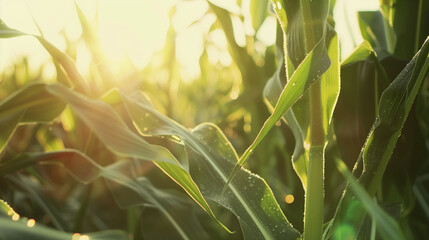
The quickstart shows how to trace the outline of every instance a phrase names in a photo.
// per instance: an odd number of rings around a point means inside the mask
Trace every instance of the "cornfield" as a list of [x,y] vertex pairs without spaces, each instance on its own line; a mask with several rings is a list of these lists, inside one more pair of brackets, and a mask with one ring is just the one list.
[[[12,71],[2,71],[0,80],[0,239],[295,239],[427,239],[429,233],[429,0],[380,0],[379,11],[360,11],[357,16],[362,41],[348,56],[344,56],[334,19],[335,0],[262,0],[232,1],[235,8],[228,7],[221,1],[176,1],[170,10],[170,23],[164,48],[142,69],[135,67],[129,58],[118,72],[113,70],[101,48],[96,24],[74,3],[82,33],[78,40],[66,39],[66,49],[61,50],[51,43],[35,20],[40,34],[26,33],[0,20],[0,38],[13,40],[25,36],[35,39],[51,57],[55,72],[53,78],[43,75],[44,65],[37,71],[30,70],[27,58],[11,63]],[[199,76],[191,81],[183,81],[182,66],[177,60],[176,30],[173,25],[177,7],[184,2],[204,4],[207,8],[203,16],[188,27],[209,22],[203,41],[203,50],[199,55]],[[256,34],[268,18],[276,18],[276,43],[266,46]],[[76,42],[84,43],[90,55],[89,72],[83,75],[76,65]],[[214,34],[220,34],[227,44],[226,61],[213,60],[213,49],[217,48]],[[237,21],[253,28],[240,43],[237,38]]]

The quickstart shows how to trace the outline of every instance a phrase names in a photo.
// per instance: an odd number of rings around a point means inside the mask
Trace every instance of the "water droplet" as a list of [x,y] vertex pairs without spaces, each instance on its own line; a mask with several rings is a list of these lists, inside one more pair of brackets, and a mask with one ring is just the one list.
[[31,228],[35,226],[35,220],[33,219],[29,219],[27,222],[27,227]]
[[295,86],[297,84],[294,82],[293,81],[292,86]]
[[89,236],[85,235],[82,235],[79,240],[90,240]]
[[74,233],[72,236],[72,240],[79,240],[81,236],[79,233]]
[[149,113],[145,113],[145,117],[149,117],[150,114]]
[[144,133],[145,132],[148,130],[145,126],[143,129]]
[[20,217],[19,214],[14,214],[12,217],[13,222],[14,221],[18,221]]

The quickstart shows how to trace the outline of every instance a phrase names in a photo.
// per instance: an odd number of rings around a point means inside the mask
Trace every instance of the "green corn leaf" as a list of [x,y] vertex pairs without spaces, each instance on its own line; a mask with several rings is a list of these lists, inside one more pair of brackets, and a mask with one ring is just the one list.
[[364,60],[371,56],[371,55],[375,53],[371,46],[369,42],[365,40],[364,42],[357,47],[356,47],[352,53],[341,62],[341,66],[345,66],[349,64],[355,63],[355,62]]
[[3,214],[9,216],[14,216],[12,215],[17,214],[10,206],[8,203],[1,199],[0,200],[0,206],[1,214]]
[[50,122],[62,112],[65,106],[66,105],[62,102],[55,101],[56,97],[48,93],[42,84],[36,84],[31,87],[23,88],[4,99],[0,103],[0,122],[2,129],[0,132],[0,152],[3,150],[19,123],[44,122]]
[[394,56],[404,59],[411,59],[429,34],[429,15],[425,13],[429,12],[429,2],[424,0],[380,0],[380,8],[384,17],[391,27],[396,36],[396,42],[394,50]]
[[142,138],[138,136],[129,129],[118,115],[114,111],[111,107],[103,102],[95,100],[91,100],[60,85],[50,85],[46,87],[50,93],[55,95],[60,99],[68,103],[76,115],[86,123],[103,143],[111,150],[117,154],[129,157],[133,157],[145,160],[153,161],[159,167],[170,177],[175,181],[211,216],[222,226],[228,231],[228,229],[220,223],[214,215],[195,183],[189,174],[169,151],[161,146],[151,145]]
[[[291,61],[296,65],[299,65],[293,73],[278,99],[272,114],[266,121],[252,144],[246,149],[230,176],[224,188],[225,189],[238,170],[246,161],[256,147],[262,140],[268,132],[275,124],[295,102],[304,95],[307,89],[322,76],[322,75],[329,67],[331,63],[325,46],[324,31],[326,16],[324,9],[324,3],[320,3],[311,4],[311,7],[314,11],[316,21],[314,27],[318,24],[321,24],[323,30],[317,28],[314,33],[315,37],[318,41],[313,49],[306,55],[302,37],[304,27],[302,19],[302,15],[299,10],[300,6],[296,2],[290,1],[283,2],[279,1],[272,1],[279,20],[283,28],[283,32],[286,33],[286,48],[294,56]],[[303,117],[302,119],[308,121],[309,117]],[[303,161],[299,164],[304,167]],[[333,108],[329,110],[332,112]]]
[[248,147],[239,160],[230,175],[226,185],[234,178],[238,171],[269,131],[275,124],[285,113],[305,92],[330,66],[330,62],[324,41],[320,41],[316,46],[306,57],[296,70],[287,84],[284,88],[279,97],[270,117],[265,122],[259,133],[251,145]]
[[[372,198],[380,186],[383,175],[397,141],[415,98],[422,83],[427,75],[429,66],[429,38],[424,44],[419,52],[409,63],[397,77],[383,93],[380,102],[376,119],[363,148],[355,167],[355,171],[360,171],[362,168],[362,173],[358,180],[368,192]],[[351,218],[348,214],[350,205],[354,196],[353,192],[347,187],[338,207],[330,231],[326,237],[331,237],[341,224],[348,224],[357,232],[359,229],[366,212],[356,208],[356,214]]]
[[[21,220],[17,222],[1,217],[0,220],[0,239],[17,240],[27,239],[42,240],[50,239],[51,240],[69,240],[73,238],[73,234],[51,229],[41,225],[36,222],[35,226],[31,227],[27,227],[26,222],[27,221]],[[99,232],[95,233],[81,234],[88,236],[92,240],[127,240],[129,239],[126,233],[122,231],[116,230],[109,230],[107,231]]]
[[21,176],[23,177],[8,176],[7,179],[15,186],[14,188],[26,193],[29,195],[36,205],[40,206],[40,208],[44,210],[45,213],[49,216],[52,221],[53,225],[59,230],[68,231],[69,229],[68,225],[63,216],[55,205],[47,198],[42,189],[31,180],[27,177]]
[[[284,115],[282,119],[288,126],[291,130],[294,136],[295,140],[295,145],[292,157],[292,161],[295,171],[298,175],[304,188],[307,184],[307,176],[308,154],[305,154],[305,150],[304,146],[305,140],[305,135],[300,127],[296,118],[293,110],[288,110]],[[273,105],[274,106],[280,95],[283,88],[282,79],[286,80],[286,74],[284,60],[283,61],[284,56],[278,48],[278,67],[276,71],[272,77],[268,80],[263,92],[264,100],[271,113],[274,109]],[[304,100],[302,97],[292,108],[298,108],[298,103]]]
[[379,48],[384,49],[392,53],[393,53],[395,47],[396,41],[396,37],[394,32],[392,28],[389,24],[387,19],[384,17],[380,11],[362,11],[358,13],[358,21],[362,36],[366,40],[375,48]]
[[101,48],[100,42],[97,36],[92,28],[90,23],[83,12],[78,5],[75,0],[75,6],[77,13],[82,29],[83,34],[82,35],[83,38],[90,51],[97,68],[103,80],[105,85],[110,85],[113,81],[112,77],[113,75],[107,63],[108,62]]
[[327,43],[328,54],[331,61],[331,65],[329,69],[323,74],[320,81],[321,83],[321,94],[322,116],[323,127],[325,136],[329,135],[328,134],[331,123],[334,110],[339,96],[340,90],[340,75],[339,42],[338,37],[336,33],[333,29],[328,30],[326,45]]
[[[22,94],[16,94],[1,102],[1,106],[9,106],[13,103],[19,103],[13,107],[27,111],[30,115],[22,117],[24,120],[34,118],[34,116],[53,117],[53,115],[40,115],[40,111],[36,111],[31,103],[35,103],[42,99],[51,98],[49,102],[61,105],[62,109],[64,103],[68,103],[78,117],[82,119],[94,132],[103,143],[111,150],[119,155],[153,161],[169,176],[175,181],[211,216],[222,226],[228,231],[216,218],[196,185],[190,176],[173,155],[165,148],[148,143],[130,130],[112,108],[103,102],[95,100],[91,100],[73,91],[62,85],[55,84],[51,85],[38,84],[31,85],[24,89],[23,92],[32,92],[35,94],[27,94],[24,102],[21,99]],[[7,113],[9,108],[5,108],[5,110],[0,112],[0,116]],[[49,105],[43,105],[45,111]]]
[[[104,168],[82,153],[75,150],[66,149],[66,150],[43,153],[23,153],[13,159],[2,163],[0,170],[7,169],[15,171],[25,167],[33,165],[37,163],[52,164],[63,166],[74,178],[83,183],[91,183],[100,177],[104,178],[113,196],[118,204],[121,208],[129,208],[137,206],[145,205],[156,208],[166,220],[172,225],[175,230],[174,236],[180,236],[184,239],[208,239],[206,232],[199,223],[194,214],[189,214],[190,206],[189,201],[178,195],[172,192],[161,191],[153,186],[147,178],[137,176],[136,169],[141,168],[141,161],[137,160],[128,160],[120,161]],[[29,188],[31,184],[26,183],[26,188]],[[17,184],[18,187],[24,184]]]
[[[11,221],[11,219],[6,219],[9,217],[1,216],[0,219],[0,239],[14,239],[18,240],[23,239],[51,239],[68,240],[72,239],[73,234],[48,228],[42,225],[40,225],[36,222],[35,226],[29,227],[26,224],[26,218],[22,219],[18,221]],[[122,231],[116,230],[111,230],[95,233],[82,234],[88,236],[92,239],[128,239],[126,233]],[[19,214],[14,211],[6,202],[0,199],[0,208],[2,213],[10,217],[10,218],[18,216],[19,218]]]
[[[175,236],[180,236],[184,239],[209,239],[209,236],[202,226],[200,222],[192,208],[196,206],[187,196],[180,195],[176,192],[170,191],[163,191],[154,187],[149,180],[143,177],[137,177],[135,171],[139,166],[139,161],[121,161],[103,170],[102,174],[106,180],[108,186],[114,196],[117,203],[123,208],[128,208],[144,204],[159,211],[162,218],[170,224],[172,229],[166,228],[164,230],[166,235]],[[150,225],[156,225],[155,222]]]
[[[340,159],[336,159],[337,168],[345,178],[350,184],[352,190],[356,196],[357,199],[353,201],[359,201],[354,204],[362,204],[363,206],[368,212],[373,220],[376,224],[377,228],[380,232],[384,239],[388,239],[397,240],[405,239],[397,221],[396,221],[374,202],[369,194],[365,190],[362,185],[359,184],[353,175],[348,169],[346,165]],[[353,236],[334,236],[334,238],[355,238],[357,234]],[[339,228],[347,228],[347,226],[339,226]],[[338,231],[341,232],[341,230]]]
[[243,83],[246,87],[253,87],[261,84],[260,78],[262,74],[258,70],[259,68],[253,60],[252,56],[247,52],[246,48],[239,46],[236,41],[234,37],[234,31],[230,14],[230,12],[224,8],[221,7],[217,4],[212,3],[212,1],[209,1],[209,5],[210,7],[216,15],[217,19],[220,23],[225,34],[228,43],[230,55],[239,69],[242,75]]
[[[353,53],[344,60],[341,65],[341,92],[334,116],[335,125],[335,133],[339,150],[343,161],[347,163],[352,164],[356,161],[362,146],[375,119],[380,97],[383,91],[405,65],[401,65],[398,60],[389,55],[386,55],[379,57],[367,41],[365,41],[355,49]],[[389,70],[389,75],[386,73],[385,68]]]
[[290,225],[277,203],[270,189],[264,180],[258,176],[244,169],[240,169],[236,178],[232,181],[224,195],[220,194],[228,176],[238,159],[236,152],[223,134],[215,125],[206,123],[198,126],[192,130],[187,129],[174,121],[157,112],[143,95],[136,93],[131,98],[114,91],[104,97],[112,103],[124,102],[136,127],[143,135],[152,136],[168,136],[176,138],[183,142],[187,151],[190,167],[190,172],[192,177],[201,190],[204,196],[218,203],[231,211],[237,216],[246,239],[295,239],[299,237],[299,233]]

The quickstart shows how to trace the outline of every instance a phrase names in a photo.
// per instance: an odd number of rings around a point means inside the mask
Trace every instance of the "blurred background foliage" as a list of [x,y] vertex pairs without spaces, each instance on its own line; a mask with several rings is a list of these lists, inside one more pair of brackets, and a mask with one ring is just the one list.
[[[65,30],[61,32],[64,51],[79,64],[82,60],[85,69],[82,73],[90,88],[90,96],[96,98],[102,96],[115,87],[126,93],[142,90],[161,112],[186,127],[191,128],[202,122],[213,122],[220,127],[240,155],[251,144],[269,113],[263,100],[262,89],[281,63],[276,57],[277,47],[274,40],[282,38],[270,0],[205,1],[171,1],[168,10],[168,23],[163,47],[154,52],[143,67],[138,66],[128,53],[123,54],[119,62],[112,61],[101,47],[98,11],[90,17],[76,6],[75,13],[82,29],[80,37],[70,39]],[[336,169],[333,159],[340,157],[352,168],[374,120],[380,95],[417,51],[429,33],[429,1],[382,0],[380,11],[361,11],[357,17],[362,38],[368,41],[379,57],[341,66],[341,93],[334,116],[335,135],[328,148],[326,159],[325,221],[332,218],[345,185],[343,178]],[[104,181],[98,180],[88,185],[83,185],[69,177],[65,169],[54,166],[35,165],[0,178],[0,198],[10,203],[16,212],[57,229],[72,232],[91,232],[110,229],[123,229],[136,239],[175,239],[174,231],[158,221],[156,209],[146,206],[122,210],[117,206]],[[429,82],[426,80],[401,136],[383,180],[382,191],[377,192],[377,199],[387,212],[399,220],[407,236],[417,239],[422,236],[429,236],[428,184],[429,174],[428,154],[429,148]],[[39,124],[21,125],[0,155],[0,164],[24,152],[40,152],[73,148],[83,152],[101,165],[106,166],[117,161],[117,157],[101,143],[88,127],[84,124],[67,108],[60,118],[51,124]],[[304,191],[290,161],[294,146],[294,138],[289,128],[279,121],[275,131],[271,131],[245,167],[266,179],[283,211],[296,229],[302,231],[303,225]],[[0,75],[0,100],[4,98],[28,83],[66,81],[66,77],[50,60],[36,67],[24,56],[13,62],[7,62]],[[196,215],[210,239],[230,239],[230,235],[222,230],[172,181],[150,162],[140,170],[158,189],[167,189]],[[352,37],[344,46],[353,42],[355,48],[361,39],[348,23],[353,16],[336,23],[333,7],[328,18],[332,25],[347,26],[337,30],[342,38]],[[184,154],[183,146],[173,141],[157,137],[144,137],[150,142],[166,146],[179,158]],[[238,221],[226,209],[215,209],[216,213],[229,228],[240,233]],[[190,9],[198,9],[198,17],[180,25],[177,19],[187,14]],[[194,57],[191,64],[179,59],[188,54]],[[343,13],[344,1],[339,1],[337,13]],[[344,59],[350,51],[343,46],[341,55]],[[0,56],[11,40],[7,40],[0,48]],[[294,197],[290,203],[286,203],[287,194]],[[191,46],[186,49],[180,41],[185,41]],[[42,25],[40,35],[46,31]],[[189,30],[190,36],[183,36]],[[156,26],[157,22],[148,23]]]

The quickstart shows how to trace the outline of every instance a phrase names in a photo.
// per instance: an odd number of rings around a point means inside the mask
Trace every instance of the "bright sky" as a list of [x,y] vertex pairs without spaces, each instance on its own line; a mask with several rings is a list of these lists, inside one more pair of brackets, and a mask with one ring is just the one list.
[[[168,13],[170,8],[178,0],[104,0],[100,1],[92,0],[76,0],[88,19],[93,20],[98,6],[99,35],[102,49],[111,62],[120,62],[127,54],[138,68],[145,67],[154,52],[160,50],[164,45],[169,23]],[[47,39],[61,50],[65,49],[66,43],[60,32],[64,29],[68,38],[73,40],[78,38],[82,32],[72,0],[0,0],[0,16],[8,26],[29,33],[39,34],[31,16],[37,21]],[[208,6],[207,1],[202,0],[198,1],[182,1],[178,6],[175,18],[173,20],[175,29],[178,33],[176,54],[178,59],[189,72],[189,76],[194,77],[198,74],[198,60],[202,51],[203,41],[202,33],[206,34],[210,25],[215,21],[215,15],[205,15],[204,19],[198,25],[188,28],[190,24],[203,16]],[[10,39],[0,39],[0,71],[23,56],[28,56],[30,65],[34,70],[42,63],[50,63],[50,57],[39,43],[31,37],[21,37]],[[350,25],[354,30],[353,34],[358,44],[362,41],[360,37],[356,17],[356,11],[378,9],[378,0],[337,0],[335,12],[340,37],[343,41],[343,58],[353,50],[352,38],[347,29],[346,21],[342,20],[346,14]],[[260,40],[266,43],[273,43],[275,36],[275,18],[271,17],[264,24],[263,30],[257,33]],[[88,68],[88,53],[83,43],[77,47],[77,67],[84,75]],[[221,47],[226,49],[226,42],[221,32],[213,31],[210,36],[218,42]],[[230,0],[216,0],[228,5],[231,10],[240,11]],[[230,63],[228,56],[220,57],[225,65]],[[240,44],[240,35],[244,37],[244,33],[248,29],[242,29],[242,33],[235,36]]]
[[[154,51],[161,49],[165,41],[165,34],[169,26],[168,17],[168,11],[174,0],[155,1],[151,0],[124,0],[120,1],[108,0],[99,1],[87,0],[77,2],[89,20],[94,20],[97,6],[99,10],[99,34],[102,48],[109,59],[113,61],[120,61],[127,53],[137,67],[143,67],[149,60]],[[68,38],[74,40],[78,38],[82,32],[75,8],[72,0],[40,0],[36,1],[26,0],[0,0],[0,16],[8,26],[29,33],[39,34],[31,16],[37,21],[47,39],[61,50],[65,50],[66,42],[60,33],[64,29]],[[16,60],[25,55],[29,56],[30,66],[35,67],[41,63],[50,61],[47,53],[37,41],[30,37],[21,37],[12,39],[0,40],[0,70],[9,65],[11,61]],[[85,55],[88,54],[83,43],[77,47],[77,64],[79,69],[83,71],[88,60]]]

